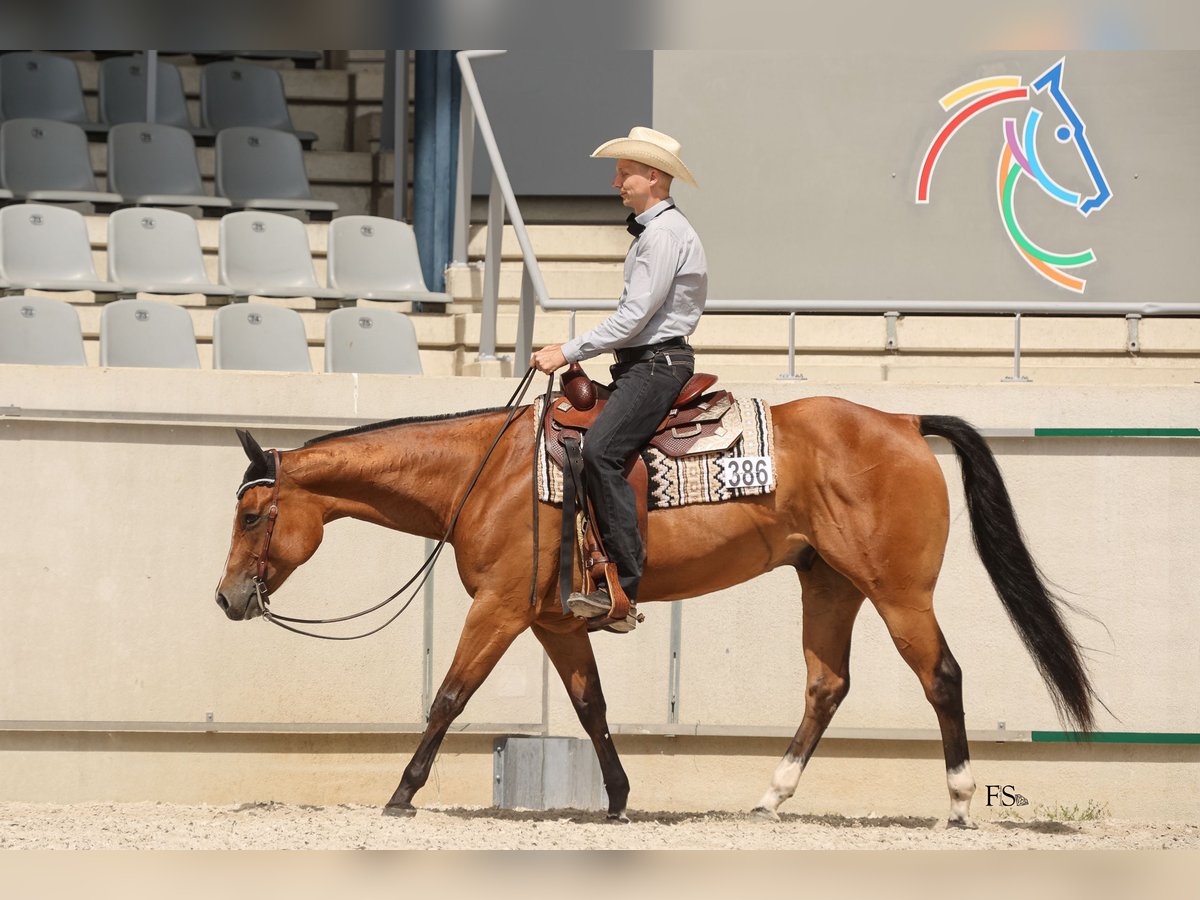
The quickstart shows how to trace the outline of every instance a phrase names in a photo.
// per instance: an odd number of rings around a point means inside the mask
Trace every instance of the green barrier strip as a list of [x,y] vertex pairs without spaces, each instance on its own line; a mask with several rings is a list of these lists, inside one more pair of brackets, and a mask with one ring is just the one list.
[[1080,735],[1074,732],[1048,731],[1031,731],[1031,742],[1069,742],[1102,743],[1157,744],[1200,744],[1200,733],[1152,733],[1130,732],[1098,732],[1086,735]]
[[1035,437],[1200,437],[1200,428],[1036,428],[1032,430]]

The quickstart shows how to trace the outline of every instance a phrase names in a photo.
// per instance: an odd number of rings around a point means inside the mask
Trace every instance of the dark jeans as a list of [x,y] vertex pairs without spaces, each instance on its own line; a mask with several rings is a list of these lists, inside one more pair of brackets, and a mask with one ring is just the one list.
[[624,477],[625,462],[646,444],[669,411],[680,390],[694,372],[694,352],[690,349],[662,351],[649,360],[612,366],[612,393],[595,423],[587,432],[583,442],[582,453],[599,531],[610,560],[616,564],[621,586],[631,601],[636,600],[645,560],[645,550],[637,526],[637,508],[633,490]]

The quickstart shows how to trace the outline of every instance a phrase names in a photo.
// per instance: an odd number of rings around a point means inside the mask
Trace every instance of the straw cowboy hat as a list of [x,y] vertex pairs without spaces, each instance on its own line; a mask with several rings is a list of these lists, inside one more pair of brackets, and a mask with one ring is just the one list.
[[632,128],[628,136],[607,141],[590,154],[594,158],[610,158],[634,160],[681,179],[692,187],[699,187],[690,171],[679,157],[680,143],[668,135],[645,127],[637,126]]

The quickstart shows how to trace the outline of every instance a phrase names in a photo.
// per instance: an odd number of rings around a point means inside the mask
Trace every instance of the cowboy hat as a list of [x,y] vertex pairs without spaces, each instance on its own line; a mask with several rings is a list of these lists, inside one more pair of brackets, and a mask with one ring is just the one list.
[[690,171],[678,156],[681,146],[678,141],[665,134],[646,127],[634,126],[627,137],[610,140],[601,145],[590,155],[594,158],[605,158],[628,159],[645,164],[682,180],[694,187],[699,187]]

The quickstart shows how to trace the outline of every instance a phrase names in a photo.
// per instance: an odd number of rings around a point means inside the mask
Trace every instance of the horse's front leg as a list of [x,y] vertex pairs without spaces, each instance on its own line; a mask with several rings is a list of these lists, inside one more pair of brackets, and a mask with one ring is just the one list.
[[505,597],[477,595],[469,611],[453,661],[430,709],[429,722],[418,748],[405,770],[400,784],[383,810],[385,815],[407,815],[415,812],[411,801],[416,792],[426,784],[434,759],[447,730],[517,636],[528,627],[532,619],[532,612],[525,603],[514,602],[511,594]]
[[602,692],[598,670],[583,620],[550,614],[535,623],[533,629],[563,681],[581,723],[591,739],[596,750],[609,800],[608,818],[627,823],[626,807],[630,786],[610,734],[606,718],[606,703]]

